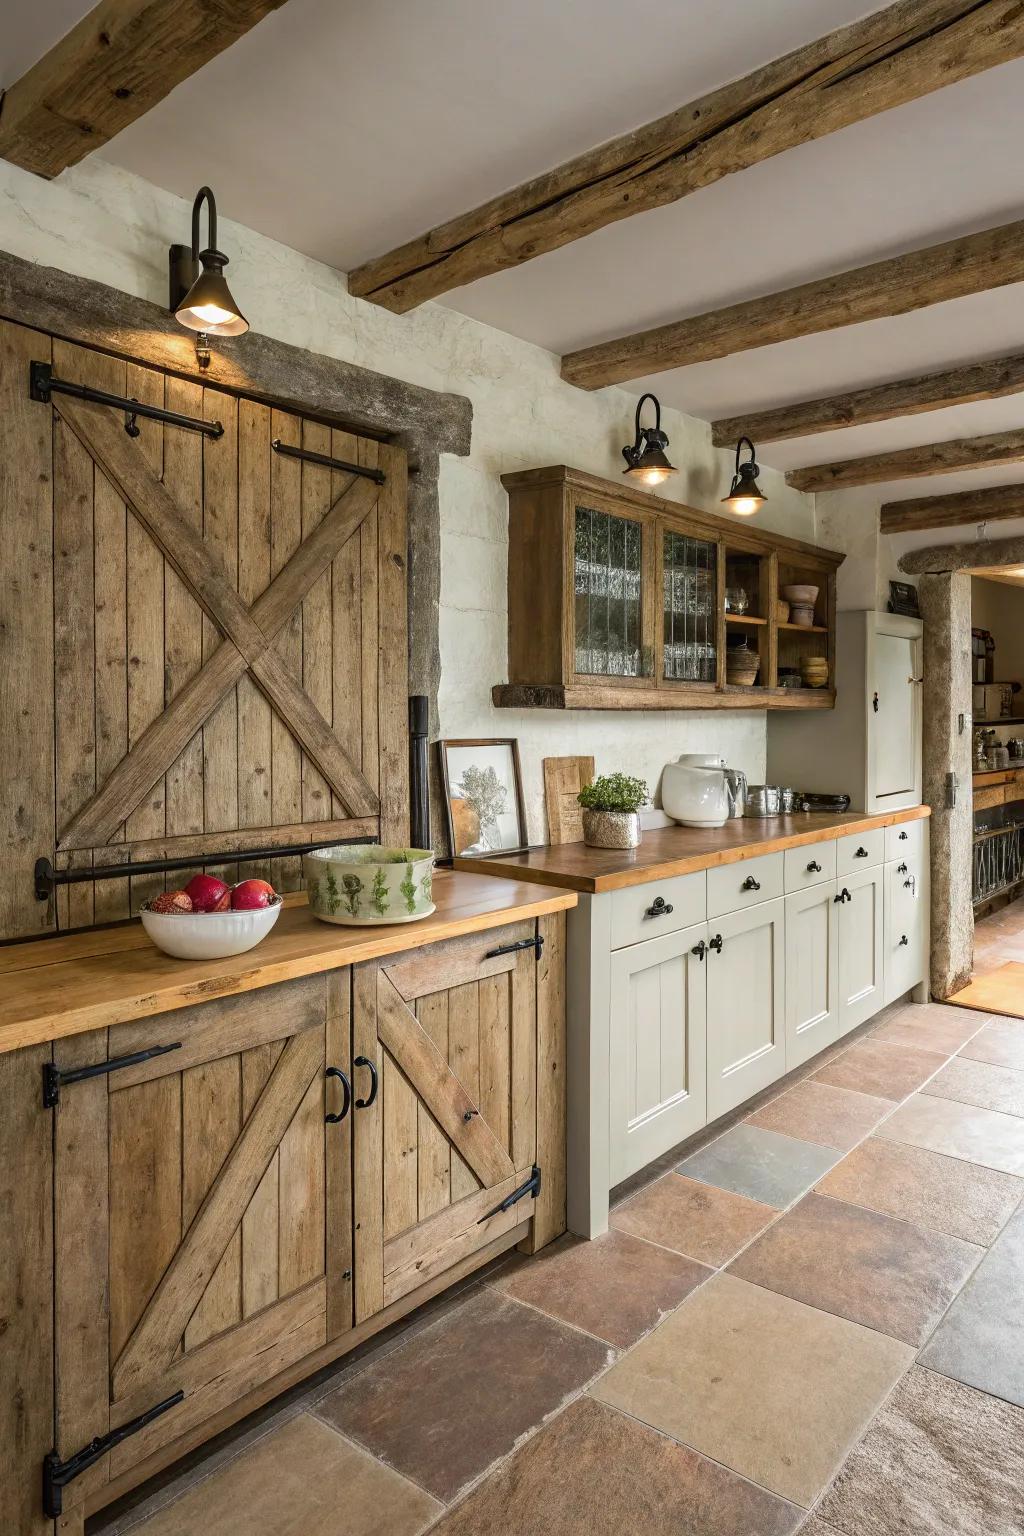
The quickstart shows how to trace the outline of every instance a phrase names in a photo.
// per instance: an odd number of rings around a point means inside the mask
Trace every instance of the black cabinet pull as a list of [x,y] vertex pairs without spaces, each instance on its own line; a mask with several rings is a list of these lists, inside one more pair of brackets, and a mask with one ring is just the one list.
[[909,834],[905,830],[901,830],[898,835],[898,840],[904,841],[908,840]]
[[700,963],[704,960],[708,945],[702,940],[692,947],[691,953],[695,955]]
[[343,1098],[341,1112],[325,1114],[325,1123],[338,1123],[344,1120],[348,1114],[351,1106],[352,1098],[351,1082],[348,1077],[342,1070],[332,1066],[326,1068],[325,1077],[336,1077],[341,1082]]
[[852,901],[852,897],[849,891],[844,887],[836,896],[833,900],[837,903],[843,904],[849,901]]
[[721,934],[717,934],[713,938],[709,940],[707,948],[709,952],[714,951],[721,953],[723,945],[723,939]]
[[646,909],[644,914],[646,918],[656,918],[671,914],[674,910],[672,905],[667,903],[663,897],[659,896],[654,899],[651,906]]
[[822,870],[822,866],[815,860],[813,860],[807,864],[806,868],[808,873],[820,873]]
[[761,889],[761,884],[752,876],[748,876],[742,883],[741,889],[745,891],[756,891]]
[[904,874],[908,873],[908,866],[904,861],[897,865],[897,874]]
[[859,847],[856,851],[854,856],[857,858],[865,858],[869,856],[868,850],[863,847]]
[[909,878],[903,882],[904,888],[913,889],[915,884],[915,880],[913,878]]
[[897,947],[903,947],[909,945],[909,939],[907,935],[903,935],[900,939]]
[[377,1069],[375,1063],[367,1057],[360,1055],[355,1058],[354,1066],[364,1066],[369,1070],[371,1078],[371,1085],[368,1097],[355,1099],[355,1108],[366,1108],[372,1106],[377,1096],[379,1083]]

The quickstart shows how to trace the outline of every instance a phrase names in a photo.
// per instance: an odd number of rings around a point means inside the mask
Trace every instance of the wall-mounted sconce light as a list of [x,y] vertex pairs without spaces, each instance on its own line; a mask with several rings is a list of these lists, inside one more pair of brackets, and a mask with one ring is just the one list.
[[[215,199],[210,187],[202,187],[193,204],[191,246],[173,245],[169,248],[169,307],[181,324],[197,333],[196,344],[197,359],[200,367],[208,367],[210,359],[208,336],[242,336],[250,327],[229,290],[223,271],[229,260],[217,247],[217,213]],[[207,205],[208,227],[208,245],[200,252],[200,215],[204,200]]]
[[[755,459],[755,446],[749,438],[741,437],[737,443],[735,470],[729,494],[721,501],[739,516],[750,516],[756,514],[767,499],[757,484],[758,466]],[[741,454],[744,444],[750,449],[750,458],[741,464]]]
[[[670,443],[667,435],[661,430],[660,403],[652,393],[645,393],[638,401],[636,410],[634,443],[621,449],[627,465],[624,474],[648,486],[656,486],[677,471],[664,453]],[[648,400],[653,402],[656,414],[654,427],[642,427],[639,421],[643,405]]]

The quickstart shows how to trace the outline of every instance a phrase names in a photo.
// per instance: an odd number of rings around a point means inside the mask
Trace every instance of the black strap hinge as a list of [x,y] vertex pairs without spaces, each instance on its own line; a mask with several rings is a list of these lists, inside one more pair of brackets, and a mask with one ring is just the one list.
[[478,1225],[507,1210],[529,1195],[538,1196],[541,1190],[541,1168],[535,1164],[532,1169],[530,1178],[522,1185],[513,1191],[502,1201],[478,1220]]
[[54,1108],[59,1101],[61,1087],[126,1068],[181,1048],[181,1042],[173,1042],[72,1070],[62,1071],[56,1064],[48,1063],[43,1066],[43,1105],[47,1108]]
[[98,1437],[66,1460],[61,1460],[55,1451],[48,1452],[43,1461],[43,1508],[48,1519],[58,1519],[63,1511],[63,1489],[70,1483],[116,1446],[145,1427],[184,1399],[185,1393],[181,1390],[106,1435]]
[[495,958],[507,954],[533,948],[537,959],[541,958],[545,938],[539,933],[533,937],[514,942],[494,949],[485,953],[484,959]]

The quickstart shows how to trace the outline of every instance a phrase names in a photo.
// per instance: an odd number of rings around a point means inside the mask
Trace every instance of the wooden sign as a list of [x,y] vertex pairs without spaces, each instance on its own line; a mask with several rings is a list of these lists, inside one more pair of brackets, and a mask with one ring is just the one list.
[[593,781],[595,766],[594,757],[550,757],[543,760],[545,799],[549,831],[549,841],[551,845],[582,841],[582,812],[577,799],[580,789]]

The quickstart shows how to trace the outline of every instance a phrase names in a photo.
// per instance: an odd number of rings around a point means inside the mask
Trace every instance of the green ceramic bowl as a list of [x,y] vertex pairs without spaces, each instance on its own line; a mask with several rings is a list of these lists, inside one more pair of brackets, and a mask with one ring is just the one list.
[[370,844],[328,847],[304,856],[303,865],[310,911],[323,921],[345,925],[381,925],[410,922],[429,916],[435,909],[432,899],[433,852],[429,850],[385,847]]

